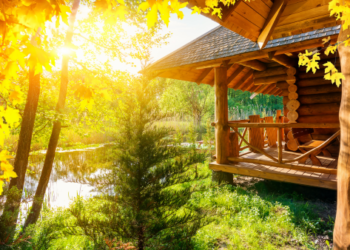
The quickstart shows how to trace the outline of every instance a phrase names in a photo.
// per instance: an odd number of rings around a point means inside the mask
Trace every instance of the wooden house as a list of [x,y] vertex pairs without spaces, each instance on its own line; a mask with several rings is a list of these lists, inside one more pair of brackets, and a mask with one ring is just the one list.
[[[264,49],[260,49],[257,43],[251,41],[224,27],[219,26],[167,56],[151,65],[147,70],[160,77],[170,78],[206,84],[216,87],[216,121],[212,124],[217,128],[216,139],[217,150],[216,155],[216,161],[209,165],[212,170],[320,187],[332,189],[336,189],[336,171],[338,148],[339,143],[335,138],[326,146],[328,153],[325,157],[319,153],[315,156],[300,159],[299,146],[312,143],[317,143],[325,141],[339,131],[339,109],[341,98],[341,88],[323,79],[324,71],[314,74],[310,72],[306,73],[306,67],[298,67],[298,53],[306,50],[321,50],[323,45],[322,39],[329,37],[334,40],[338,37],[340,25],[272,40],[268,42]],[[252,114],[249,120],[229,121],[227,111],[227,92],[228,88],[256,93],[283,96],[284,110],[274,117],[260,117]],[[292,136],[292,128],[310,128],[314,130],[309,134],[298,137],[297,142]],[[330,59],[339,62],[339,58],[332,55],[322,60]],[[223,132],[218,131],[220,126],[224,126]],[[306,149],[304,155],[308,154],[310,150]],[[249,148],[248,153],[242,150]],[[242,143],[249,146],[242,147]],[[249,138],[244,140],[243,135]]]
[[[229,180],[233,173],[238,174],[338,190],[337,216],[334,233],[334,249],[350,249],[350,163],[350,130],[350,78],[349,67],[350,47],[339,45],[339,53],[325,56],[323,52],[326,47],[337,42],[346,40],[350,33],[350,29],[342,30],[341,23],[329,14],[328,6],[329,0],[265,0],[245,1],[237,0],[235,4],[228,7],[222,4],[222,18],[208,14],[203,14],[221,25],[148,67],[145,71],[153,76],[163,77],[195,82],[199,84],[209,84],[215,88],[215,121],[211,124],[215,126],[216,148],[216,160],[209,165],[216,174],[216,178]],[[277,113],[275,117],[260,117],[252,114],[248,120],[228,121],[228,111],[227,94],[228,88],[238,89],[255,93],[283,96],[283,116]],[[298,54],[306,51],[321,52],[320,70],[315,73],[307,72],[305,67],[298,67]],[[347,77],[339,88],[324,78],[323,63],[330,61]],[[189,0],[189,7],[196,6],[205,7],[205,0]],[[250,152],[242,153],[242,142],[248,146]]]

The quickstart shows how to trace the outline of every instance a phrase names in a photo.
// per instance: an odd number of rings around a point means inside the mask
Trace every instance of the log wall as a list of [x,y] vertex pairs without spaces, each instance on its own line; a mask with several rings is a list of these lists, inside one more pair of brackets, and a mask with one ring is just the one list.
[[[311,72],[306,73],[305,68],[301,66],[296,74],[297,81],[296,82],[298,98],[297,99],[300,104],[298,111],[298,117],[297,122],[302,123],[339,123],[339,113],[342,87],[338,87],[330,81],[324,79],[324,70],[320,69],[314,74]],[[312,134],[312,138],[318,140],[324,140],[328,138],[338,130],[336,129],[313,129],[316,131]],[[340,64],[336,64],[340,72]],[[335,61],[334,58],[328,60]],[[324,61],[319,64],[323,65]]]

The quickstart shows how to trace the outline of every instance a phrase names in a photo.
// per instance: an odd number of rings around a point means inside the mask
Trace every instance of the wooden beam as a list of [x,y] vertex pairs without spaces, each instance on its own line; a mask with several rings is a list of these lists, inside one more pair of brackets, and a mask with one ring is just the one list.
[[267,86],[267,88],[260,93],[264,94],[269,94],[269,92],[276,88],[276,84],[274,82],[273,84],[265,85],[260,85],[263,86]]
[[243,85],[240,86],[242,87],[236,88],[243,91],[246,91],[248,87],[249,88],[252,84],[254,87],[254,82],[253,77],[251,77],[247,79]]
[[251,68],[258,71],[262,71],[266,70],[267,66],[263,63],[257,60],[252,60],[248,61],[240,62],[238,63],[240,64],[247,67]]
[[232,87],[232,88],[237,89],[245,83],[247,79],[253,76],[253,72],[254,72],[253,70],[249,70],[239,81],[238,84],[237,84],[233,86]]
[[289,83],[290,84],[292,84],[296,82],[296,77],[294,76],[289,76],[285,74],[286,75],[278,75],[265,77],[259,78],[255,78],[254,80],[254,84],[257,85],[269,84],[278,82],[283,81],[285,81]]
[[271,36],[277,24],[282,13],[286,6],[287,0],[275,0],[273,5],[266,20],[263,28],[258,38],[257,42],[260,48],[261,49],[265,47]]
[[196,68],[197,70],[211,68],[220,67],[222,66],[222,62],[218,62],[220,63],[215,63],[206,65],[200,66]]
[[222,19],[221,19],[224,24],[230,16],[235,10],[237,8],[241,1],[239,0],[237,0],[234,4],[227,7],[222,8]]
[[293,58],[291,58],[285,55],[277,55],[273,57],[272,60],[279,63],[279,64],[283,65],[288,68],[296,67],[297,65],[297,60]]
[[198,86],[202,81],[212,70],[212,68],[208,68],[204,69],[204,70],[197,79],[196,82]]
[[272,52],[268,52],[268,57],[271,61],[272,60],[274,56],[277,51],[270,51]]
[[282,75],[286,74],[290,76],[292,76],[296,74],[296,69],[294,68],[287,68],[283,66],[278,66],[280,67],[268,68],[264,71],[259,71],[261,72],[255,71],[254,74],[254,78],[260,78],[265,77],[278,75]]
[[235,77],[237,77],[238,74],[241,73],[241,72],[244,68],[244,66],[240,65],[239,66],[228,78],[227,81],[228,85],[230,84]]

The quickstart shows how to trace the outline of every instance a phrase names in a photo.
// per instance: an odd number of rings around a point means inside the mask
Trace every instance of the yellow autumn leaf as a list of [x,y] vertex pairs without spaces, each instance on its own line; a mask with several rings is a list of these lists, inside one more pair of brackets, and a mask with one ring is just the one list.
[[327,47],[324,53],[325,53],[328,57],[329,53],[335,54],[335,53],[337,49],[337,45],[331,46],[333,45],[331,45]]
[[307,67],[306,72],[308,72],[311,68],[312,70],[312,71],[315,75],[315,73],[317,70],[318,68],[319,70],[319,65],[317,61],[315,60],[310,60],[307,65]]
[[149,5],[148,1],[144,2],[143,2],[139,5],[138,10],[138,11],[143,10],[144,11],[148,9],[149,7],[150,9],[150,3]]
[[8,154],[10,153],[6,150],[2,150],[0,153],[0,162],[5,161],[9,160],[7,159],[12,159],[13,157],[13,156]]
[[170,12],[177,14],[177,16],[179,19],[183,19],[184,15],[184,13],[179,9],[185,8],[188,4],[188,2],[186,2],[182,3],[177,0],[171,0],[171,2],[170,6],[172,11]]
[[[6,171],[2,174],[4,175],[0,175],[0,179],[6,179],[4,180],[9,181],[11,177],[12,178],[16,178],[17,176],[17,174],[12,170],[8,170],[10,171]],[[1,165],[3,165],[2,163]]]
[[196,14],[196,13],[200,14],[201,12],[201,8],[198,8],[197,6],[193,6],[195,7],[192,7],[193,12],[192,10],[191,14]]
[[148,28],[150,28],[154,26],[158,19],[158,9],[157,4],[154,4],[151,8],[151,9],[147,14],[146,16],[147,20],[147,24]]
[[121,5],[117,7],[115,11],[116,16],[120,19],[123,20],[125,20],[125,16],[128,12],[126,6],[122,5]]
[[327,38],[323,38],[322,41],[323,45],[324,44],[328,43],[331,39],[331,38],[329,35]]
[[206,6],[207,6],[213,9],[218,6],[219,2],[218,0],[206,0],[205,2]]
[[3,187],[4,183],[0,178],[0,196],[3,192]]
[[[0,105],[0,113],[1,115],[5,120],[7,124],[8,125],[13,126],[11,125],[16,125],[19,121],[21,117],[19,113],[19,110],[15,109],[12,108],[8,106],[5,111],[4,107],[1,107]],[[5,128],[3,127],[2,127],[3,129]]]
[[167,0],[165,0],[160,3],[154,4],[152,8],[153,9],[157,4],[158,8],[159,12],[160,12],[160,16],[163,21],[167,27],[168,27],[170,16],[170,8],[168,4]]
[[325,74],[324,78],[327,80],[331,80],[332,83],[337,83],[335,84],[339,87],[341,84],[341,80],[344,80],[345,78],[345,76],[340,72],[338,72],[338,71],[334,65],[330,62],[328,62],[323,65],[326,66],[325,70]]
[[6,79],[15,78],[17,78],[17,72],[19,69],[17,62],[13,61],[9,61],[6,66],[4,71],[1,73],[4,74]]
[[14,92],[13,90],[9,96],[9,99],[12,104],[15,105],[16,105],[22,102],[21,93],[15,90]]
[[220,8],[213,8],[212,15],[217,15],[221,20],[222,16],[222,9]]

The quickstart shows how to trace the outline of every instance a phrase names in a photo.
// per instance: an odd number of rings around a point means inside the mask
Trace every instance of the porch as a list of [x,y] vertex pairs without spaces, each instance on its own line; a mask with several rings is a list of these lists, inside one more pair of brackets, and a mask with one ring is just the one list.
[[[283,182],[287,182],[304,185],[324,188],[336,190],[337,188],[337,175],[330,173],[322,173],[311,171],[313,167],[316,169],[320,167],[313,165],[309,158],[305,163],[301,163],[295,162],[290,164],[295,167],[287,168],[283,168],[251,162],[231,162],[227,164],[218,164],[215,162],[210,163],[210,169],[217,171],[221,171],[234,174],[255,177]],[[336,171],[337,165],[337,158],[322,157],[317,157],[321,160],[323,168],[325,168]],[[241,156],[248,160],[256,160],[267,161],[270,159],[263,154],[249,151],[241,154]],[[301,155],[299,153],[288,151],[283,151],[283,159],[291,160]],[[267,148],[265,152],[274,157],[278,157],[278,148]],[[300,170],[295,170],[298,169],[310,168],[310,171]]]
[[[214,171],[220,171],[228,173],[261,178],[304,185],[337,190],[337,157],[333,155],[321,156],[319,155],[324,148],[329,147],[332,142],[339,136],[339,131],[334,134],[318,146],[303,153],[294,152],[289,150],[286,142],[288,134],[292,134],[292,129],[316,128],[339,129],[339,124],[333,123],[324,124],[318,123],[266,123],[265,121],[273,121],[271,117],[261,118],[257,115],[249,118],[258,122],[254,124],[248,120],[234,121],[229,121],[230,134],[226,143],[217,140],[217,144],[225,146],[227,158],[216,158],[216,162],[212,162],[209,167]],[[275,118],[277,122],[283,122],[283,115]],[[212,126],[217,125],[212,122]]]

